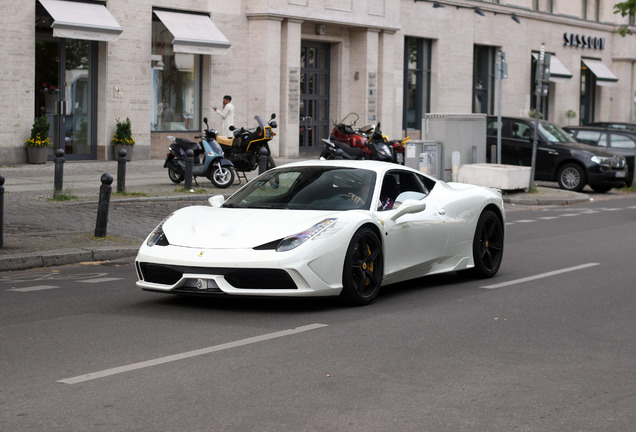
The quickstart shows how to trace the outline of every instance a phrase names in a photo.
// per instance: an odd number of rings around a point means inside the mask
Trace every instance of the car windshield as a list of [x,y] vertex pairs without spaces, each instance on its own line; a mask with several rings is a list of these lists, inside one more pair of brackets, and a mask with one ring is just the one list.
[[228,199],[222,206],[228,208],[304,209],[311,210],[338,210],[369,209],[376,180],[376,173],[366,169],[313,166],[280,168],[266,172],[255,179]]
[[542,120],[539,124],[539,130],[544,139],[549,142],[554,143],[577,143],[569,134],[559,127],[551,123]]

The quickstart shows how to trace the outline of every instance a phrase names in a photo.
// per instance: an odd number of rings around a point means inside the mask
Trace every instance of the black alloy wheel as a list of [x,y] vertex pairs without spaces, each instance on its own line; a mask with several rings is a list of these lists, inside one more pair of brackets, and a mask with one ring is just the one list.
[[471,277],[480,278],[489,278],[494,276],[498,271],[502,262],[504,245],[504,231],[500,218],[491,210],[485,210],[480,216],[476,228],[473,245],[474,268],[460,272],[460,274],[465,274]]
[[341,298],[348,304],[357,306],[366,305],[372,302],[379,292],[381,286],[383,275],[383,262],[382,245],[377,235],[372,229],[363,227],[355,233],[348,247],[345,258],[343,272],[343,289],[341,293]]

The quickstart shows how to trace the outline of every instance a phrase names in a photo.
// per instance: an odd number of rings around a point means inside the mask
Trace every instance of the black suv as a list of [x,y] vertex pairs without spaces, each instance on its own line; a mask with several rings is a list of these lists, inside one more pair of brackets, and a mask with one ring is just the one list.
[[605,128],[590,126],[566,126],[562,128],[567,132],[578,142],[609,150],[613,153],[624,156],[627,162],[628,166],[627,186],[631,186],[635,167],[636,149],[636,130]]
[[[581,191],[587,183],[594,191],[604,193],[614,187],[622,187],[626,185],[627,177],[627,166],[625,158],[619,155],[587,145],[578,143],[567,133],[557,126],[546,121],[539,121],[535,170],[535,180],[558,181],[560,187],[567,190]],[[535,120],[530,118],[502,117],[501,148],[501,163],[511,165],[531,166],[533,139]],[[497,116],[487,116],[487,149],[497,145]],[[487,159],[490,163],[491,150],[487,154]]]

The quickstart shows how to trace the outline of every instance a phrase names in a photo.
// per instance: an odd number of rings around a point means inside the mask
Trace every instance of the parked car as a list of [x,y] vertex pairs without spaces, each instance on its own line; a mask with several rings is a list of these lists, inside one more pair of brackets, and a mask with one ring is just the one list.
[[633,179],[636,155],[636,130],[621,129],[622,130],[589,126],[568,126],[563,128],[566,132],[570,133],[577,142],[603,148],[625,157],[628,165],[629,170],[627,178],[627,186],[631,186]]
[[612,129],[625,130],[629,130],[636,131],[636,123],[622,122],[591,122],[584,125],[586,126],[590,126],[608,128]]
[[[595,192],[604,193],[615,187],[622,187],[626,185],[627,177],[627,164],[624,157],[596,147],[576,142],[570,135],[558,126],[546,121],[539,121],[535,171],[535,180],[557,181],[562,189],[576,191],[581,191],[587,183]],[[527,166],[531,166],[535,119],[528,118],[502,117],[502,141],[501,158],[503,164]],[[487,116],[487,147],[497,146],[497,116]],[[489,162],[491,152],[487,151],[487,159]]]
[[187,206],[173,213],[157,226],[140,248],[136,261],[139,288],[150,291],[196,295],[266,296],[280,297],[339,296],[353,305],[370,304],[382,286],[431,274],[455,272],[478,278],[490,278],[497,273],[503,258],[505,218],[501,193],[486,187],[440,181],[407,167],[375,161],[315,160],[293,163],[272,169],[255,178],[226,200],[222,195],[211,197],[208,206]]

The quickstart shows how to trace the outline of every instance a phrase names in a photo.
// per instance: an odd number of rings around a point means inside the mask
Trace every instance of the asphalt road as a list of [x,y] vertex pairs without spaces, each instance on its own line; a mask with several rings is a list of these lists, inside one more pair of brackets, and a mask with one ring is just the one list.
[[132,260],[0,273],[0,430],[5,431],[397,431],[630,431],[636,423],[636,345],[634,341],[635,316],[636,196],[563,207],[509,209],[505,257],[500,273],[488,281],[465,280],[453,275],[424,278],[386,288],[372,306],[349,309],[330,299],[287,300],[179,298],[137,290]]

